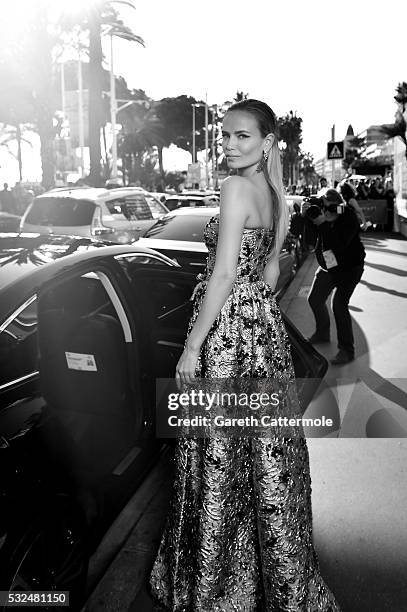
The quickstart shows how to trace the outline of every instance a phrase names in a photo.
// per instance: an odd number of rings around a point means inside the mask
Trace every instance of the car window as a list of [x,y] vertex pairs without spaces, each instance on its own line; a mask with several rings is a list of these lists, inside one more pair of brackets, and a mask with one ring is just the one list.
[[6,326],[0,333],[0,385],[13,381],[37,371],[38,367],[37,328],[37,303],[36,296],[34,296],[25,303],[22,310],[19,308]]
[[168,212],[167,208],[162,205],[162,203],[157,200],[157,199],[150,195],[145,196],[153,216],[153,218],[158,218]]
[[[68,318],[78,322],[89,320],[99,320],[114,319],[117,323],[118,332],[123,336],[123,330],[116,309],[99,278],[93,273],[87,273],[80,277],[66,281],[51,289],[41,297],[41,303],[43,315],[43,325],[46,334],[52,334],[51,323],[54,317],[57,328]],[[0,333],[0,385],[12,382],[22,377],[38,371],[38,338],[37,334],[38,320],[38,311],[36,295],[32,297],[22,309],[18,308],[7,325]]]
[[26,223],[43,226],[86,226],[91,224],[95,208],[95,204],[91,201],[65,197],[44,197],[35,199],[29,212],[26,218]]
[[167,198],[166,203],[167,208],[171,211],[179,207],[181,202],[182,201],[178,198]]
[[133,194],[133,195],[112,200],[105,203],[107,209],[112,216],[130,221],[152,220],[154,218],[148,202],[143,194]]
[[136,301],[143,312],[144,332],[158,334],[168,329],[170,333],[177,331],[183,341],[191,311],[191,297],[195,280],[194,274],[189,278],[184,278],[178,274],[151,269],[141,271],[134,268],[132,272],[130,268],[130,276]]
[[118,255],[114,258],[127,270],[128,266],[133,264],[152,265],[162,265],[166,266],[171,265],[160,257],[152,254],[136,253],[138,254],[128,254]]
[[203,242],[203,234],[206,224],[210,217],[207,215],[170,215],[156,222],[143,236],[147,238],[154,238],[185,241],[199,242]]

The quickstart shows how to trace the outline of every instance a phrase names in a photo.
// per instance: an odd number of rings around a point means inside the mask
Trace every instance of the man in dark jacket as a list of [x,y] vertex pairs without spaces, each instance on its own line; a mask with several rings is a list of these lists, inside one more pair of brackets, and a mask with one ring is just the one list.
[[337,330],[338,346],[338,354],[330,362],[335,365],[341,365],[354,360],[354,341],[351,318],[348,307],[350,298],[361,278],[364,267],[365,251],[359,235],[360,229],[358,220],[353,210],[343,204],[343,200],[337,191],[329,189],[322,198],[322,210],[315,206],[307,212],[307,218],[311,220],[318,233],[315,251],[319,267],[315,274],[308,301],[316,319],[316,330],[309,340],[313,343],[330,342],[330,318],[326,303],[331,292],[335,289],[332,305]]

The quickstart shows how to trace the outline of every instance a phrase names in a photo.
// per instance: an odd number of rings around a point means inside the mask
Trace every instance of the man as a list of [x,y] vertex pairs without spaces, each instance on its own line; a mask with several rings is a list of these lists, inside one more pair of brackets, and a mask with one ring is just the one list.
[[0,191],[0,198],[1,210],[11,213],[15,213],[15,203],[13,195],[9,188],[8,183],[4,183],[4,189]]
[[359,236],[360,229],[357,218],[353,210],[346,206],[337,190],[329,189],[321,199],[322,206],[311,206],[306,212],[307,219],[313,223],[317,231],[317,241],[315,251],[319,267],[315,274],[308,301],[316,319],[316,331],[309,339],[311,343],[330,342],[330,319],[326,303],[330,294],[335,290],[332,302],[332,307],[336,323],[338,343],[338,354],[330,361],[334,365],[340,365],[348,363],[354,359],[355,351],[351,317],[348,308],[349,300],[362,276],[365,256],[365,251]]
[[323,196],[326,192],[328,188],[328,183],[326,178],[325,177],[321,177],[319,181],[320,187],[319,191],[317,193],[317,197],[319,197]]

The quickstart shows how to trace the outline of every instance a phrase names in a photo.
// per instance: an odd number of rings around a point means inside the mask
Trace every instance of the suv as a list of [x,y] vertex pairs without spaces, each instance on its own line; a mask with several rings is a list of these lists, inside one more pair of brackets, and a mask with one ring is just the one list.
[[36,198],[23,215],[20,225],[20,231],[43,234],[56,234],[101,239],[107,241],[125,244],[133,242],[159,219],[168,212],[168,208],[154,196],[142,189],[129,187],[113,189],[88,188],[60,189],[48,192]]

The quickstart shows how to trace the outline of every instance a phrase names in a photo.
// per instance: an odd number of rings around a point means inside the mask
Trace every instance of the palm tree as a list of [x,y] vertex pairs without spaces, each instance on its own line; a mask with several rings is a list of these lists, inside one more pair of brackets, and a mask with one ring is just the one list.
[[406,116],[407,102],[407,82],[400,82],[396,88],[396,94],[394,98],[398,106],[395,116],[395,122],[392,124],[383,124],[378,127],[381,132],[389,138],[399,137],[405,145],[405,156],[407,160],[407,120]]
[[283,154],[283,169],[284,179],[290,184],[294,183],[296,179],[295,174],[295,168],[299,162],[300,152],[300,145],[302,141],[302,119],[299,117],[291,110],[289,113],[282,117],[278,118],[278,128],[279,138],[287,144]]
[[141,177],[136,177],[134,174],[141,171],[142,167],[152,163],[159,154],[160,149],[167,144],[164,127],[162,123],[156,114],[154,105],[151,109],[146,105],[139,105],[136,107],[130,107],[131,115],[128,111],[125,121],[126,130],[131,130],[119,136],[118,147],[119,153],[122,158],[123,178],[126,171],[132,182]]
[[127,0],[97,0],[88,11],[86,18],[85,26],[89,31],[89,136],[90,158],[90,182],[95,186],[99,186],[101,182],[101,156],[100,135],[103,122],[103,112],[102,89],[103,70],[102,35],[107,34],[135,42],[144,46],[144,41],[127,27],[119,17],[114,5],[125,5],[135,9],[134,1]]
[[90,169],[89,182],[95,186],[100,186],[102,178],[101,151],[100,139],[102,127],[104,123],[103,98],[103,65],[102,36],[109,35],[137,43],[144,46],[143,39],[126,26],[120,18],[114,5],[121,5],[136,9],[134,0],[95,0],[90,6],[86,7],[74,14],[69,10],[64,11],[60,18],[61,28],[67,32],[73,32],[79,27],[81,31],[87,31],[89,38],[88,44],[89,66],[89,129]]

